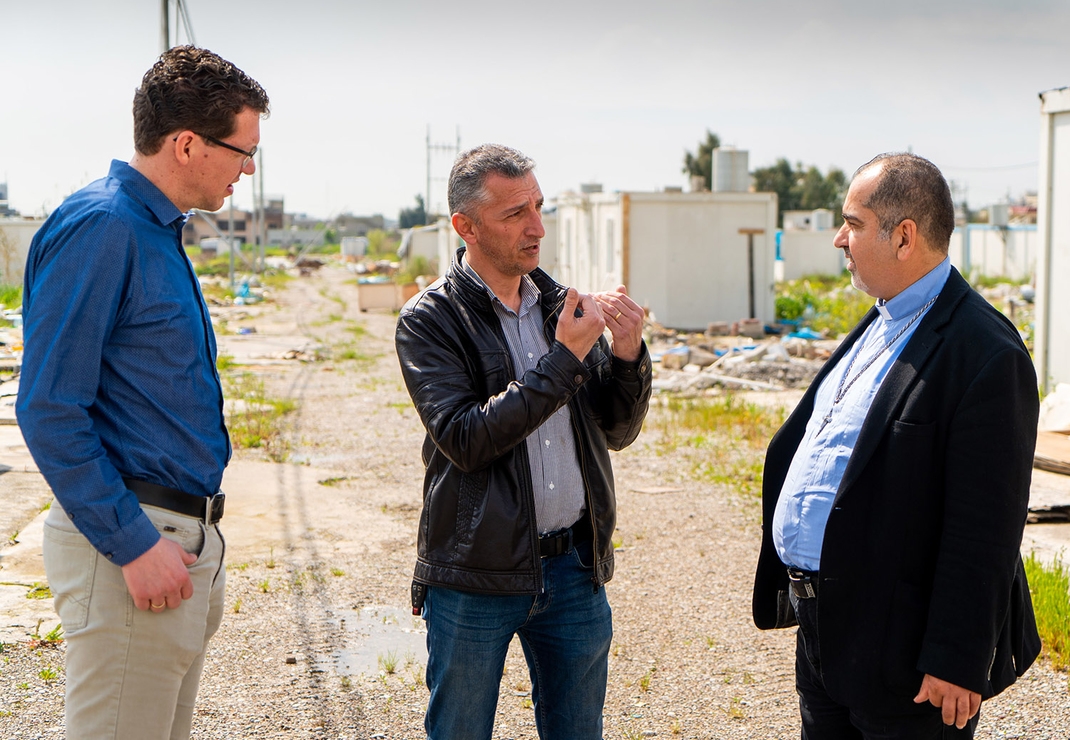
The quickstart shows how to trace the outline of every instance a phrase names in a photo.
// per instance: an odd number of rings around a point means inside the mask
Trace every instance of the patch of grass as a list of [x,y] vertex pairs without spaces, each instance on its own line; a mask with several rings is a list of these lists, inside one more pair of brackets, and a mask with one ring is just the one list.
[[234,358],[232,355],[224,353],[220,353],[217,357],[216,363],[217,369],[221,374],[232,369],[235,365]]
[[680,470],[686,471],[691,479],[712,482],[732,487],[747,495],[760,492],[764,464],[752,453],[764,450],[769,440],[786,419],[786,410],[781,407],[769,407],[741,401],[731,394],[710,398],[684,398],[670,396],[652,404],[646,423],[656,452],[663,455],[676,454],[681,460]]
[[345,571],[340,568],[334,567],[330,569],[331,574],[336,577],[341,577],[345,575]]
[[840,276],[813,275],[777,284],[776,315],[779,320],[798,321],[801,326],[807,326],[818,332],[826,331],[832,336],[839,336],[849,331],[873,305],[874,299],[851,285],[850,275],[846,271]]
[[241,401],[228,415],[227,422],[232,444],[236,448],[264,448],[271,459],[281,463],[288,453],[288,445],[282,432],[282,419],[296,408],[296,402],[292,399],[279,399],[268,397],[265,390],[263,380],[252,373],[242,373],[227,376],[224,381],[227,397]]
[[1045,652],[1057,670],[1067,670],[1070,666],[1070,567],[1065,566],[1058,555],[1050,566],[1039,561],[1034,553],[1030,553],[1024,562],[1038,628]]
[[12,285],[0,283],[0,305],[8,309],[12,309],[22,305],[22,285]]
[[53,595],[48,585],[36,581],[26,594],[26,599],[45,599],[52,598]]

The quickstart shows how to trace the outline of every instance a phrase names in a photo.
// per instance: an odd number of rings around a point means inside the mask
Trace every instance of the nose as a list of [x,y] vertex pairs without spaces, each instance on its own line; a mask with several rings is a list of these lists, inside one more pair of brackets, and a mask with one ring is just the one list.
[[529,234],[541,240],[545,235],[545,230],[540,212],[534,210],[533,216],[529,224]]
[[836,234],[833,241],[833,246],[837,248],[845,248],[849,246],[849,242],[847,236],[847,225],[845,222],[839,229]]
[[248,157],[243,160],[241,171],[242,172],[248,175],[252,175],[256,170],[256,166],[254,158]]

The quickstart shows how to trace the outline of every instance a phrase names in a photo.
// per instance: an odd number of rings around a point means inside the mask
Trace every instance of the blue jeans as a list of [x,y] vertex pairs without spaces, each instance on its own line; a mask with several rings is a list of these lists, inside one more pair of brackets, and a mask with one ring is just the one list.
[[801,740],[968,740],[973,737],[979,718],[977,713],[961,731],[953,725],[944,725],[940,710],[929,703],[917,704],[905,699],[900,712],[885,714],[841,705],[828,695],[823,684],[818,633],[818,614],[817,605],[820,598],[798,599],[792,592],[790,596],[799,624],[797,635],[796,664],[796,685],[799,696],[802,725]]
[[608,670],[608,656],[612,635],[611,611],[603,588],[593,589],[592,580],[590,542],[555,557],[541,560],[545,591],[537,596],[473,594],[440,587],[428,588],[423,614],[428,626],[428,662],[426,678],[430,696],[425,725],[429,740],[490,740],[507,651],[514,634],[519,636],[529,668],[537,730],[542,740],[600,740]]

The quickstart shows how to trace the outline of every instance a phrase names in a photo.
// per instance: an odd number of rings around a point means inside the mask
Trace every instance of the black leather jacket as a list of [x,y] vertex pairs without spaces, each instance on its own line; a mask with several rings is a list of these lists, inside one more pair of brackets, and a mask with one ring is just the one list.
[[613,357],[605,337],[601,337],[581,364],[565,346],[553,339],[558,315],[567,290],[539,269],[530,274],[540,291],[549,352],[516,383],[508,344],[485,288],[458,266],[463,247],[447,274],[412,299],[400,312],[395,341],[406,385],[427,432],[422,453],[426,469],[414,581],[475,592],[517,594],[540,593],[542,580],[530,467],[524,440],[567,402],[570,412],[594,538],[595,565],[592,578],[596,587],[612,578],[615,496],[609,449],[620,450],[636,439],[647,410],[651,389],[651,364],[645,345],[638,360],[630,363]]

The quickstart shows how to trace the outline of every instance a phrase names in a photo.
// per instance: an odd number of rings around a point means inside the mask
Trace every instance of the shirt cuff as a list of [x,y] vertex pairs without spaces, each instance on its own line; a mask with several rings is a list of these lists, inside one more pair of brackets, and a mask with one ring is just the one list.
[[108,560],[119,566],[124,566],[141,556],[158,542],[161,536],[146,514],[142,511],[136,518],[125,527],[100,541],[93,544]]

